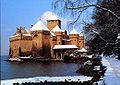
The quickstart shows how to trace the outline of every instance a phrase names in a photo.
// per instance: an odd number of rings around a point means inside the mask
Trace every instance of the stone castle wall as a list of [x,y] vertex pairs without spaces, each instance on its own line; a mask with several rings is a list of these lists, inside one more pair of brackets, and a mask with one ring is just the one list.
[[77,45],[75,46],[79,47],[79,35],[77,34],[70,34],[69,36],[71,45]]
[[32,46],[31,37],[27,36],[28,37],[24,36],[26,37],[22,36],[17,36],[10,39],[10,50],[9,54],[14,57],[19,57],[17,56],[23,55],[27,53],[27,55],[29,51],[29,55],[30,54]]
[[21,56],[26,56],[31,55],[32,46],[32,42],[31,41],[33,40],[20,40],[20,44]]
[[59,20],[48,20],[47,22],[47,26],[50,31],[56,26],[58,25],[61,29],[61,21]]
[[62,45],[62,32],[57,32],[55,33],[56,35],[56,45]]
[[44,35],[42,37],[43,43],[42,41],[43,47],[42,45],[43,51],[43,55],[46,59],[47,58],[51,57],[51,52],[50,54],[51,50],[50,39],[50,32],[48,31],[44,31],[42,35]]
[[13,40],[15,41],[10,41],[10,46],[9,53],[10,57],[18,57],[19,56],[19,52],[20,42],[19,40]]
[[[77,35],[79,34],[73,34],[67,35],[67,33],[60,32],[56,32],[55,35],[57,36],[52,36],[50,33],[50,31],[40,30],[42,31],[38,30],[36,31],[32,31],[30,32],[31,36],[17,36],[10,38],[10,56],[15,57],[21,56],[25,56],[32,55],[34,57],[36,57],[53,58],[54,60],[55,56],[53,49],[54,45],[63,45],[61,44],[68,45],[75,45],[80,48],[83,48],[84,46],[84,37],[82,36]],[[56,26],[57,25],[61,27],[61,21],[59,20],[49,20],[48,22],[48,26],[49,30],[50,30]],[[62,40],[63,38],[63,36],[67,40]],[[63,35],[64,33],[65,35]]]
[[43,56],[42,47],[42,41],[43,43],[42,36],[42,31],[35,31],[31,33],[32,35],[32,55],[35,57]]
[[84,36],[79,36],[79,49],[83,48],[84,46]]

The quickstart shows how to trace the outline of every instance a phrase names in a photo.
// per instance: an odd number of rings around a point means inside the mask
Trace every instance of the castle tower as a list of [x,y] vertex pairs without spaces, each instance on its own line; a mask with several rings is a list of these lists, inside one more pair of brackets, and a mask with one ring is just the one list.
[[16,57],[23,56],[27,56],[31,55],[32,42],[31,44],[32,39],[31,35],[27,30],[26,32],[25,28],[21,27],[19,29],[18,27],[16,33],[12,36],[11,36],[9,40],[10,40],[10,46],[9,53],[10,57]]
[[54,45],[62,45],[62,31],[58,25],[54,27],[51,31],[51,58],[55,59],[55,54],[53,50]]
[[62,31],[58,25],[54,27],[51,31],[51,32],[55,33],[56,37],[56,44],[58,45],[62,45]]
[[55,18],[56,19],[47,20],[47,26],[50,31],[56,26],[58,25],[61,29],[61,21],[60,20]]
[[81,48],[79,49],[84,48],[84,37],[83,33],[80,33],[79,36],[79,48]]
[[48,28],[40,21],[39,21],[29,30],[31,30],[32,38],[32,48],[33,56],[36,57],[46,58],[50,57],[50,32]]
[[71,42],[72,45],[76,45],[78,48],[79,44],[79,36],[78,32],[74,29],[69,33],[69,38]]
[[62,44],[65,45],[70,45],[70,42],[68,32],[66,30],[63,32],[62,39]]

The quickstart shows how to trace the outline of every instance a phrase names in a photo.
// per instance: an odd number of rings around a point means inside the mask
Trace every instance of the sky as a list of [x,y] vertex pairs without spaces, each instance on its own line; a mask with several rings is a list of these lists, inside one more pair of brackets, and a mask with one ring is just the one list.
[[23,26],[27,28],[30,28],[30,25],[35,23],[42,14],[47,11],[52,11],[51,6],[51,4],[52,0],[1,0],[1,54],[6,55],[8,54],[9,44],[9,37],[15,33],[16,29],[16,27]]
[[[13,35],[16,31],[16,27],[18,27],[22,26],[28,29],[30,29],[30,27],[31,25],[36,23],[45,12],[51,11],[53,12],[51,4],[52,2],[52,0],[1,0],[1,55],[8,55],[9,51],[9,37]],[[64,19],[61,21],[67,21],[67,19],[62,17],[60,18]],[[86,16],[82,15],[82,19],[85,19],[85,17]],[[84,14],[88,14],[87,12]],[[79,28],[78,31],[80,31]],[[90,10],[89,12],[91,12]]]

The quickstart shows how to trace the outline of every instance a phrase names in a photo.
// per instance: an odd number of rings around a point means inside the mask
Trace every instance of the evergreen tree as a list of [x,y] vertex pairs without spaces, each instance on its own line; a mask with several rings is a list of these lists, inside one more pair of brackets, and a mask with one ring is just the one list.
[[[108,12],[98,8],[96,8],[94,12],[94,13],[93,17],[92,17],[94,21],[93,26],[94,24],[94,29],[99,30],[99,33],[100,35],[99,37],[96,33],[96,35],[94,39],[92,41],[93,46],[93,50],[100,50],[104,49],[105,53],[107,54],[111,53],[113,49],[113,45],[109,43],[115,43],[116,41],[118,32],[120,32],[120,27],[119,23],[120,25],[120,20],[119,20],[114,17],[113,16],[113,15]],[[109,9],[115,13],[119,16],[120,16],[120,1],[118,0],[103,0],[97,3],[102,7]],[[100,37],[101,36],[104,40],[105,38],[105,40],[104,42],[101,38],[100,40]]]

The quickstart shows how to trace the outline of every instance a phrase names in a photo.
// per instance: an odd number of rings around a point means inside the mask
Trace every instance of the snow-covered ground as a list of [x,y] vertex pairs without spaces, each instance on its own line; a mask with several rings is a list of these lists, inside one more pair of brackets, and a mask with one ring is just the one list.
[[103,65],[106,66],[107,66],[107,70],[105,74],[104,79],[106,85],[120,85],[120,60],[118,60],[112,57],[110,57],[106,56],[108,57],[103,57],[102,60]]
[[55,82],[56,80],[56,82],[68,80],[66,81],[82,81],[80,82],[91,80],[92,78],[93,77],[81,76],[63,76],[61,77],[38,77],[28,78],[16,79],[2,80],[1,81],[1,85],[13,85],[13,83],[18,83],[16,82],[20,83],[31,82],[40,82],[40,81],[44,82],[46,80],[52,82],[50,81]]

